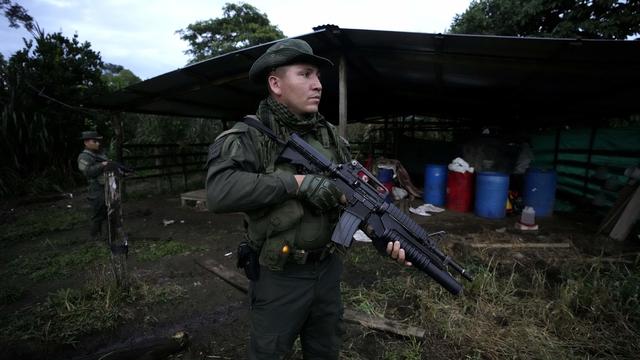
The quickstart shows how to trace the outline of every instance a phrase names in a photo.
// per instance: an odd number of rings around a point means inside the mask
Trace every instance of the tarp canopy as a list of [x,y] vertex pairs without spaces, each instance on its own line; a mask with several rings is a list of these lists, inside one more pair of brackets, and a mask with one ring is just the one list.
[[[328,25],[318,28],[315,32],[297,37],[308,42],[317,54],[331,59],[336,65],[322,73],[323,95],[320,111],[333,122],[338,120],[338,64],[343,56],[347,66],[347,105],[349,123],[377,117],[408,115],[414,114],[518,127],[537,127],[562,122],[596,123],[604,117],[626,116],[640,111],[640,41],[560,39],[434,34],[348,29]],[[266,87],[249,81],[248,72],[251,65],[271,44],[262,44],[223,55],[152,78],[95,101],[93,106],[118,111],[238,120],[242,115],[254,113],[260,99],[266,95]]]

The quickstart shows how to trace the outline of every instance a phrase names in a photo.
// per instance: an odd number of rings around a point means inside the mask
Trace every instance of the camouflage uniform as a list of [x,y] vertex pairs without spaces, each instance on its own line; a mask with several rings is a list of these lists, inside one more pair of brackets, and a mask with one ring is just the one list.
[[[107,211],[105,203],[104,176],[103,175],[104,167],[101,163],[108,160],[105,156],[87,149],[84,149],[79,155],[77,160],[78,164],[78,169],[87,177],[88,183],[88,190],[87,197],[92,208],[90,234],[92,240],[98,240],[102,232],[102,223],[107,219]],[[84,132],[82,137],[91,136],[98,136],[97,134],[93,135],[87,133],[95,133],[93,132]]]
[[[339,215],[337,209],[319,214],[295,196],[299,188],[293,175],[298,173],[289,165],[275,163],[280,147],[257,129],[241,122],[219,136],[210,149],[206,183],[208,208],[215,212],[244,212],[248,243],[259,253],[260,271],[259,279],[250,283],[251,325],[251,339],[249,353],[250,359],[280,359],[290,350],[296,338],[300,335],[305,359],[337,359],[341,341],[342,308],[340,286],[342,259],[330,239]],[[337,136],[335,128],[316,113],[315,122],[300,136],[334,162],[349,161],[349,152],[346,143]],[[279,114],[285,110],[272,99],[268,98],[261,103],[256,116],[282,139],[287,139],[292,129],[282,123]],[[286,253],[280,250],[286,245],[290,250]]]

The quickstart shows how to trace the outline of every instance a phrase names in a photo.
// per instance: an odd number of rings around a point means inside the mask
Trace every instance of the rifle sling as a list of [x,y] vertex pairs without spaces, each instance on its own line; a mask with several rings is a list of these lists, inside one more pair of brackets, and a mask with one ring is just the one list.
[[273,131],[273,130],[269,128],[260,121],[256,116],[252,115],[246,115],[242,121],[248,125],[258,130],[271,139],[278,143],[282,145],[286,144],[286,142],[278,137]]

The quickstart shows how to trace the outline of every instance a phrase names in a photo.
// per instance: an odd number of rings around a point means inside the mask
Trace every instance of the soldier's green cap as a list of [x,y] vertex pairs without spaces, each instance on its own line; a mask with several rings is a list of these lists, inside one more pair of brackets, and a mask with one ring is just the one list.
[[263,80],[267,72],[277,67],[297,63],[309,63],[318,66],[333,66],[332,62],[326,58],[315,55],[310,45],[306,42],[300,39],[285,39],[269,47],[264,54],[259,57],[253,64],[249,72],[250,79],[255,82],[259,82]]
[[95,131],[83,131],[81,135],[81,140],[96,139],[101,139],[104,138]]

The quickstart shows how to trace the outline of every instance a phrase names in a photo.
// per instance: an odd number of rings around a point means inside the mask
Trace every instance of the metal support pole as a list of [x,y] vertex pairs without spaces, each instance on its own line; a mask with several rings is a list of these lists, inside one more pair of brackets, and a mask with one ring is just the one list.
[[347,69],[346,62],[344,56],[340,56],[339,64],[339,124],[338,131],[339,135],[346,139],[347,137],[347,95]]

